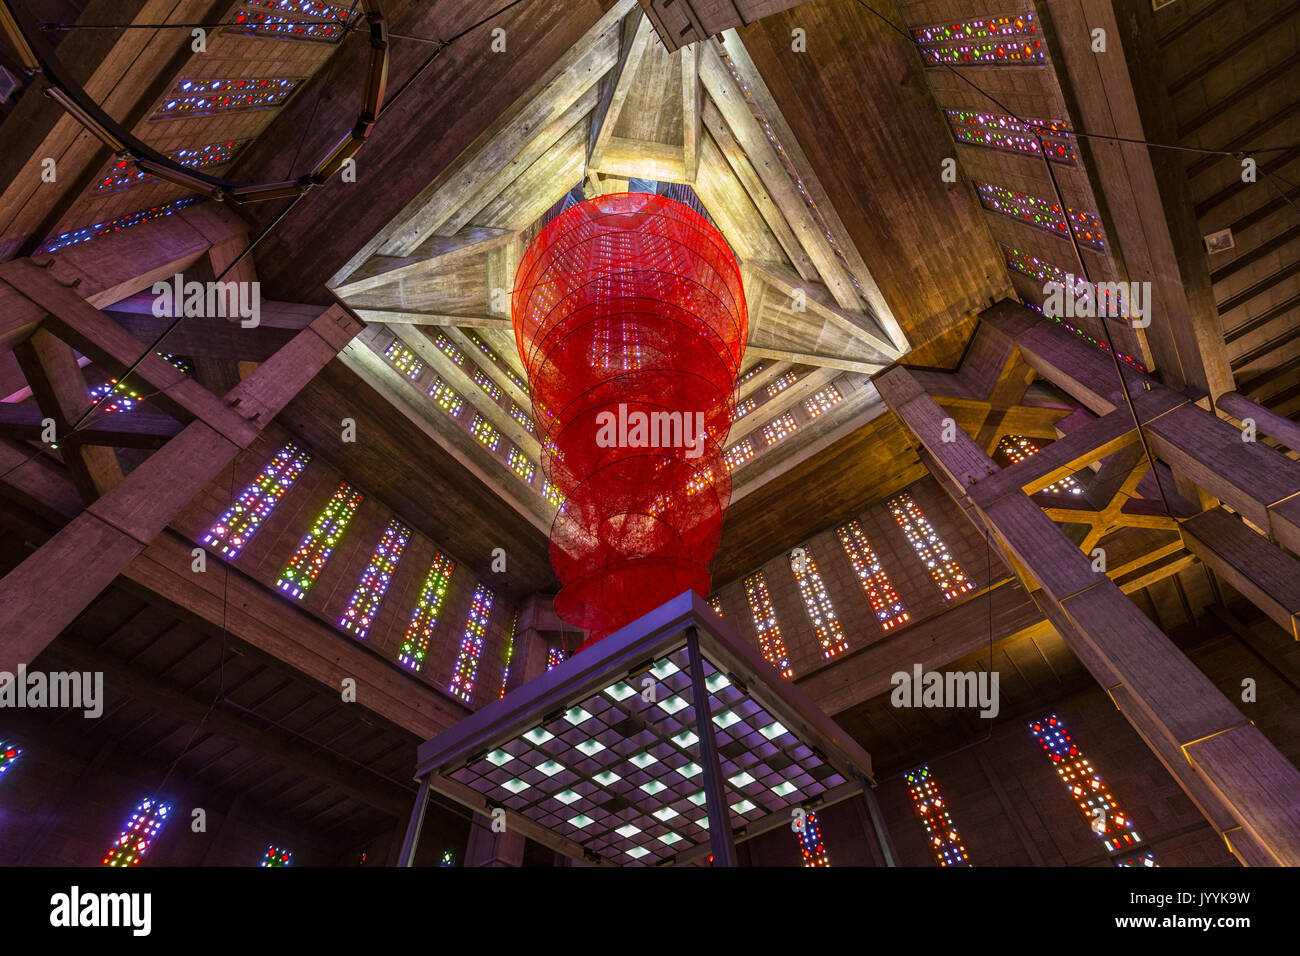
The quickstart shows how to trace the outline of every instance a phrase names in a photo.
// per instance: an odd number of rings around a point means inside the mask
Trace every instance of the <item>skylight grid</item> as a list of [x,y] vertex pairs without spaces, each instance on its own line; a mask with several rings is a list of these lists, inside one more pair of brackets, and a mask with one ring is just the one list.
[[[448,775],[484,795],[493,803],[517,812],[616,864],[653,865],[708,841],[708,828],[686,648],[682,647],[651,665],[649,686],[639,678],[618,681],[550,715],[542,723],[491,747]],[[735,828],[790,809],[844,783],[846,779],[705,658],[704,671],[730,822]]]

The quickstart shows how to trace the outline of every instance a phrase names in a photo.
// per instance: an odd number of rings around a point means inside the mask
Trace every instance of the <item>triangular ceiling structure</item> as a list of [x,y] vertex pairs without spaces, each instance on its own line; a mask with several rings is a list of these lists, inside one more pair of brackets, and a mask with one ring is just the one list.
[[[482,371],[523,408],[529,407],[509,321],[509,292],[522,252],[548,213],[579,185],[585,196],[628,190],[637,180],[688,185],[733,248],[741,264],[750,318],[747,364],[753,374],[740,383],[740,399],[772,396],[732,428],[733,445],[833,383],[842,397],[770,455],[767,448],[736,480],[736,496],[808,457],[878,413],[881,407],[868,376],[906,353],[909,344],[734,31],[668,54],[635,0],[620,0],[551,70],[334,276],[330,287],[372,327],[343,357],[356,372],[387,392],[411,389],[377,354],[396,338],[405,344],[534,462],[541,454],[535,436],[471,382],[479,372],[448,357],[447,342],[468,355],[494,354]],[[522,495],[462,432],[403,393],[398,405],[423,419],[431,436],[448,444],[540,528],[548,525],[554,509]]]

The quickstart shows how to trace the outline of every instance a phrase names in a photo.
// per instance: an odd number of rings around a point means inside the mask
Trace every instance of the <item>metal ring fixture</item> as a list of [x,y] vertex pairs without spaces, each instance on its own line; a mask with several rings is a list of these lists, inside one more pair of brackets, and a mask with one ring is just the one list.
[[381,0],[358,0],[370,32],[370,50],[360,114],[352,129],[311,172],[292,180],[247,184],[216,177],[182,165],[144,143],[110,117],[86,93],[82,86],[72,79],[33,20],[17,8],[16,0],[0,0],[0,25],[13,42],[21,62],[33,74],[41,76],[46,92],[73,118],[121,159],[131,159],[140,171],[218,200],[243,203],[297,196],[326,181],[360,150],[376,121],[385,97],[388,66],[388,30]]

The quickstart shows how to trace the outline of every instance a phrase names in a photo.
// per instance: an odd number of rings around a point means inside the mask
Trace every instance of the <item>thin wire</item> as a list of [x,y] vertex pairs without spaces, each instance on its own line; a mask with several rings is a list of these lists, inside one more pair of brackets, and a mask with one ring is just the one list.
[[[322,100],[326,85],[323,80],[319,85],[305,129],[309,132],[313,127],[315,116]],[[293,179],[293,171],[296,166],[307,137],[305,132],[300,138],[286,175],[286,179]],[[343,34],[339,41],[340,47],[348,38],[354,30],[352,19],[358,0],[353,0],[347,15],[348,21]]]
[[[71,24],[46,21],[38,21],[37,28],[48,31],[101,30],[121,30],[144,29],[152,30],[173,29],[215,29],[225,27],[246,27],[256,23],[234,21],[178,23],[118,24]],[[272,21],[276,26],[301,25],[335,25],[343,22],[342,18],[329,18],[318,20],[278,20]]]

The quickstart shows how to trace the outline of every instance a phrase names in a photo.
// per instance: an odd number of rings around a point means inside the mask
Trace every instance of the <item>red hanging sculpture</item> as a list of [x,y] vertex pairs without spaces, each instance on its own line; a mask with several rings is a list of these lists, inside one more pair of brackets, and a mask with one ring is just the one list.
[[550,533],[550,558],[562,586],[554,607],[562,619],[591,631],[589,645],[689,588],[705,597],[711,584],[708,567],[716,551],[732,485],[721,455],[733,416],[735,387],[747,335],[747,316],[739,270],[732,251],[715,228],[685,204],[651,193],[625,193],[600,196],[572,207],[548,224],[530,245],[518,268],[512,306],[513,328],[530,387],[534,418],[543,447],[543,471],[565,498]]

